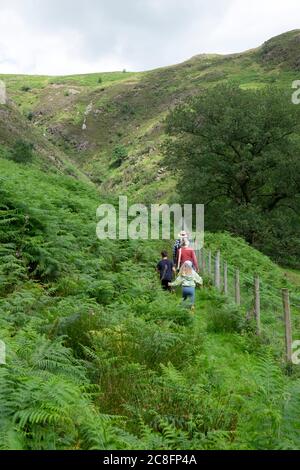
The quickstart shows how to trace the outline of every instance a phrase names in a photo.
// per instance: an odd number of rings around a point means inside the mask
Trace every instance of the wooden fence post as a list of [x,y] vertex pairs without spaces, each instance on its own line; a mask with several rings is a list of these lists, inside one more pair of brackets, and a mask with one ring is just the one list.
[[238,306],[242,305],[241,304],[240,287],[240,273],[238,269],[237,269],[235,273],[235,301]]
[[208,275],[211,276],[211,258],[212,260],[211,250],[209,250],[208,253]]
[[228,293],[228,266],[226,261],[224,261],[223,268],[223,291],[226,296]]
[[291,316],[290,307],[289,294],[289,290],[285,288],[286,289],[282,289],[283,308],[284,310],[285,331],[285,335],[286,357],[286,361],[288,362],[292,362],[292,335]]
[[196,251],[196,254],[197,252],[196,256],[199,268],[201,269],[202,259],[203,254],[201,250],[202,249]]
[[255,276],[254,281],[254,313],[255,315],[257,328],[256,329],[257,335],[260,335],[261,331],[261,327],[260,308],[260,280],[258,276]]
[[220,251],[218,250],[215,257],[214,272],[214,282],[215,286],[219,291],[220,289]]

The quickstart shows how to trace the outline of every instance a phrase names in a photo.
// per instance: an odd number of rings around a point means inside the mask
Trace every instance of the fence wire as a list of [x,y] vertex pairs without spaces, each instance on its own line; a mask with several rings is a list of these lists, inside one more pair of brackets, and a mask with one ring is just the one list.
[[[226,263],[222,256],[213,253],[209,250],[203,248],[200,250],[195,250],[201,272],[204,276],[209,278],[214,285],[230,299],[234,302],[239,303],[240,298],[240,309],[244,314],[246,319],[250,321],[256,319],[255,310],[255,294],[254,289],[255,281],[255,277],[238,270],[234,267]],[[282,289],[274,286],[260,278],[259,283],[260,319],[260,333],[266,342],[270,344],[280,357],[284,357],[286,350],[285,336],[286,332],[286,327],[282,295]],[[290,292],[289,299],[290,303],[291,321],[293,340],[300,340],[300,291],[295,290],[295,292]],[[216,266],[216,260],[219,267],[219,277],[218,275]],[[238,271],[239,282],[237,286],[237,273]],[[224,281],[227,273],[227,283]]]

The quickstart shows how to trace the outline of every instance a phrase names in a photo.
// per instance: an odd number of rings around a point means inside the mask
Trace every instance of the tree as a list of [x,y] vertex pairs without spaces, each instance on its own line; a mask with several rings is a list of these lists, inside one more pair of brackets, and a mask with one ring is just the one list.
[[286,245],[288,241],[285,233],[289,232],[289,237],[299,229],[300,221],[299,201],[300,197],[300,107],[291,104],[291,99],[281,89],[269,88],[258,90],[242,90],[238,86],[230,84],[216,87],[201,95],[190,99],[187,103],[176,108],[167,119],[167,133],[171,136],[165,145],[165,165],[179,173],[178,191],[184,203],[204,203],[206,207],[206,228],[213,230],[228,230],[245,237],[247,241],[262,249],[268,246],[267,253],[279,239]]

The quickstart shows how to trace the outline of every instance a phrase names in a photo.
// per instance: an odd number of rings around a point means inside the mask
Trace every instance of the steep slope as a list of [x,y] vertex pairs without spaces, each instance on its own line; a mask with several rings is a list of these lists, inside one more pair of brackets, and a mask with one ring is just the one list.
[[[234,267],[240,268],[243,306],[239,308],[211,287],[211,278],[205,278],[205,290],[197,292],[197,306],[195,316],[180,306],[180,296],[162,293],[154,269],[160,251],[167,244],[160,242],[113,241],[96,239],[96,207],[115,191],[123,191],[137,198],[164,199],[172,190],[172,185],[160,165],[159,143],[163,140],[163,119],[170,108],[190,95],[229,78],[246,87],[255,87],[274,82],[288,87],[298,73],[291,70],[290,59],[270,65],[261,57],[264,48],[230,56],[198,56],[180,65],[141,74],[118,73],[70,77],[4,77],[12,102],[0,107],[0,340],[5,342],[7,351],[6,364],[0,364],[0,449],[11,449],[299,449],[300,383],[297,367],[286,367],[284,360],[284,336],[280,288],[285,285],[293,289],[292,306],[294,335],[299,333],[299,281],[242,241],[225,234],[207,234],[206,245],[215,253],[219,248],[229,264],[229,283],[232,287]],[[254,271],[260,275],[262,294],[261,311],[262,335],[257,337],[254,323],[245,319],[252,288]],[[36,157],[32,164],[12,162],[10,151],[18,140],[34,142]],[[113,160],[123,154],[121,144],[130,152],[119,168]],[[101,192],[77,169],[77,164],[101,186]],[[272,44],[287,43],[285,36],[273,40]],[[293,42],[299,33],[294,31],[287,36]]]
[[13,101],[9,99],[6,104],[0,104],[0,153],[10,158],[10,153],[17,143],[27,143],[33,145],[33,151],[35,155],[34,164],[38,167],[47,171],[60,172],[71,175],[81,180],[90,181],[87,177],[66,154],[62,151],[43,134],[40,129],[33,126],[19,110]]
[[243,87],[251,88],[274,84],[290,89],[292,81],[298,79],[300,30],[295,30],[274,38],[258,48],[239,54],[225,56],[217,55],[198,55],[181,64],[142,73],[120,73],[83,75],[63,77],[2,76],[7,85],[9,95],[17,104],[22,113],[29,117],[33,126],[40,129],[47,138],[63,151],[104,190],[112,193],[117,191],[129,193],[133,198],[163,200],[165,196],[172,197],[174,181],[161,166],[160,144],[164,136],[163,125],[165,116],[172,107],[194,94],[205,92],[205,88],[217,85],[229,80],[238,83]]
[[264,65],[274,66],[274,65],[286,70],[300,70],[300,34],[299,30],[294,30],[273,38],[272,38],[264,43],[260,51],[260,57]]
[[[101,201],[95,188],[68,175],[42,171],[34,166],[18,164],[0,157],[0,313],[1,341],[5,341],[7,352],[6,365],[0,364],[0,449],[77,449],[299,449],[299,391],[300,385],[297,370],[287,376],[283,363],[283,336],[278,350],[270,327],[261,338],[256,337],[251,325],[247,324],[244,313],[214,290],[207,278],[205,288],[198,293],[196,315],[180,307],[180,297],[161,291],[154,268],[162,242],[100,241],[96,238],[95,208]],[[280,285],[283,275],[274,263],[239,240],[232,239],[229,235],[210,235],[207,241],[211,249],[221,248],[232,264],[237,263],[248,273],[255,267],[262,279]],[[262,323],[272,312],[265,301],[262,310]],[[274,330],[281,331],[282,318],[272,317]]]

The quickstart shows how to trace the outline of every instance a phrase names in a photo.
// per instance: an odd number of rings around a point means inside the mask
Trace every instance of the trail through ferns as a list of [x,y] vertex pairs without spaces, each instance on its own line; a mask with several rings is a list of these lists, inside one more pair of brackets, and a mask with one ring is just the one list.
[[[206,283],[206,289],[197,293],[197,308],[194,314],[180,306],[180,296],[162,292],[154,271],[162,243],[97,241],[95,234],[95,210],[102,198],[90,185],[56,173],[43,174],[32,165],[25,167],[0,157],[0,314],[1,339],[6,345],[6,364],[0,366],[0,443],[2,449],[294,449],[300,448],[299,418],[300,410],[298,371],[288,375],[267,337],[258,339],[240,311]],[[253,252],[248,248],[244,258],[251,258]],[[255,263],[259,266],[260,258],[255,252]],[[260,265],[265,269],[265,256]]]

